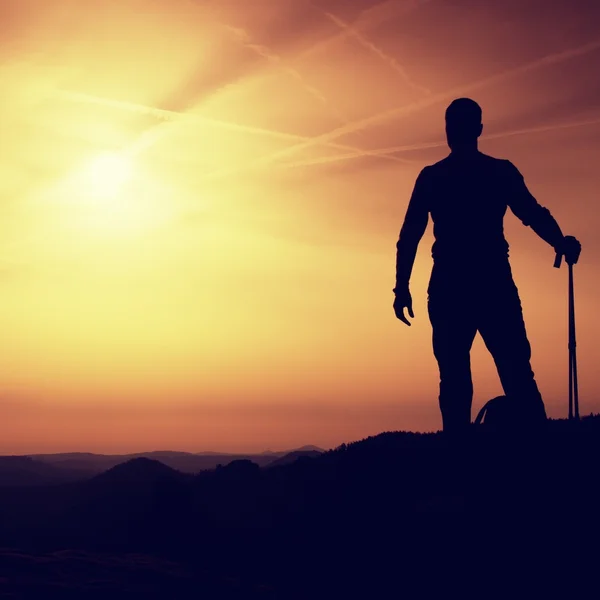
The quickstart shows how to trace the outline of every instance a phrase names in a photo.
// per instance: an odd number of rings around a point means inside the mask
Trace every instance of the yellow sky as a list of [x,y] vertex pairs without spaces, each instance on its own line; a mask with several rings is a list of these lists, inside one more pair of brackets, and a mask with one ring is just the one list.
[[[88,1],[11,0],[3,3],[0,177],[0,327],[4,347],[0,364],[0,453],[75,451],[121,452],[156,449],[258,451],[312,444],[328,447],[391,429],[437,430],[441,424],[437,405],[438,377],[424,297],[430,268],[431,229],[421,243],[412,282],[416,319],[410,330],[396,320],[392,311],[395,244],[415,177],[423,166],[444,157],[443,112],[454,96],[469,95],[482,104],[486,128],[481,150],[514,161],[534,194],[585,247],[576,276],[581,412],[598,412],[596,299],[599,263],[597,194],[600,124],[598,12],[592,2],[559,0],[540,13],[516,0],[495,9],[441,0],[354,1],[232,0],[221,2],[172,0]],[[509,214],[506,231],[533,352],[533,366],[551,417],[567,415],[567,272],[552,268],[553,251]],[[475,409],[501,390],[491,359],[478,338],[473,349]]]

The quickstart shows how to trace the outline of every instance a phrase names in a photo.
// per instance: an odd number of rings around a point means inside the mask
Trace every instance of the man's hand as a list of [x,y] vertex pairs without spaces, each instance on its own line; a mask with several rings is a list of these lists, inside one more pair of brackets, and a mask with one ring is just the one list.
[[581,251],[581,243],[573,236],[565,236],[563,239],[561,244],[555,249],[558,256],[564,256],[567,264],[572,265],[577,264]]
[[403,290],[395,290],[395,298],[393,306],[397,318],[410,327],[411,323],[407,319],[404,313],[404,309],[406,308],[410,317],[414,319],[414,314],[412,308],[412,298],[409,289],[407,288]]
[[581,243],[573,236],[565,236],[563,243],[562,251],[565,257],[567,264],[577,264],[581,251]]

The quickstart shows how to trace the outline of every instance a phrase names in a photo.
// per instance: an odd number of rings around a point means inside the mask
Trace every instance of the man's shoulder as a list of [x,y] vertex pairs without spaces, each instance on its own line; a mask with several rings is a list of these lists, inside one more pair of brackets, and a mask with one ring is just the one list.
[[[477,156],[477,160],[484,169],[488,169],[505,173],[518,173],[516,166],[508,159],[494,157],[480,152]],[[444,158],[430,165],[425,166],[420,173],[426,177],[432,176],[436,177],[452,171],[458,166],[451,154]]]
[[492,168],[496,169],[510,173],[513,173],[518,170],[514,164],[508,159],[494,157],[483,153],[480,153],[481,160]]
[[448,169],[448,156],[438,162],[424,166],[420,172],[419,179],[424,180],[435,179]]
[[430,165],[428,165],[422,170],[433,174],[448,167],[451,163],[451,156],[449,155],[444,158]]

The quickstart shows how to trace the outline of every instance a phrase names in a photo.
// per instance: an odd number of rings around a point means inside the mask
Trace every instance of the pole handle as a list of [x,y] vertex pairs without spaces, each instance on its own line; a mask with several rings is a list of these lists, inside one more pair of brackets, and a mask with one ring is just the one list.
[[555,258],[554,264],[554,268],[560,268],[562,261],[563,254],[557,252]]

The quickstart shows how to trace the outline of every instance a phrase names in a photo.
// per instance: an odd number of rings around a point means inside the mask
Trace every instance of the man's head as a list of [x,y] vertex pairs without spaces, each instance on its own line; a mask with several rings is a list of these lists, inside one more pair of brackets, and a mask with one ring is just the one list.
[[446,126],[446,133],[448,144],[452,150],[463,147],[471,147],[476,146],[477,140],[481,134],[483,129],[482,120],[482,111],[480,106],[474,101],[468,98],[460,98],[453,101],[448,107],[445,114]]

